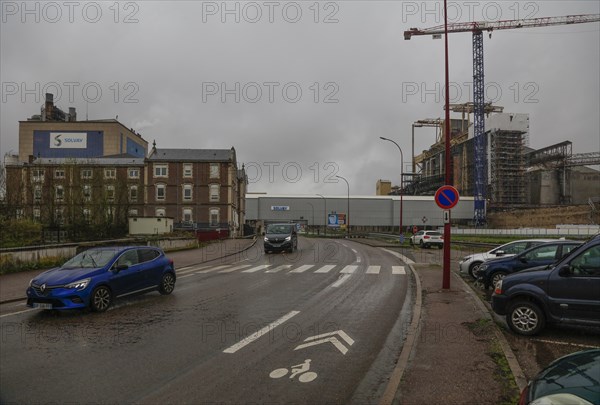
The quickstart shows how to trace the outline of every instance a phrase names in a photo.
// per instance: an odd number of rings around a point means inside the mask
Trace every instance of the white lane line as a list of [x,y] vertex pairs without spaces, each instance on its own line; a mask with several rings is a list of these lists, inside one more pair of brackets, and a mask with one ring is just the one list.
[[177,276],[177,279],[181,279],[192,276],[196,275],[196,273],[190,273],[192,274],[188,274],[181,276]]
[[542,339],[537,339],[533,338],[532,341],[536,341],[544,343],[562,345],[572,346],[584,348],[597,348],[597,346],[582,344],[573,343],[569,342],[558,341]]
[[292,311],[275,321],[243,339],[243,340],[224,350],[223,352],[232,354],[236,352],[242,348],[258,339],[264,335],[270,332],[275,328],[300,313],[300,311]]
[[313,265],[303,265],[295,269],[290,271],[290,273],[301,273],[308,270],[313,267],[315,266]]
[[196,272],[196,274],[208,273],[211,272],[221,270],[230,266],[231,265],[222,265],[214,267],[213,267],[203,270]]
[[314,272],[315,273],[327,273],[335,267],[335,265],[325,265],[323,266]]
[[405,267],[403,266],[392,266],[392,274],[397,275],[405,275],[406,273]]
[[282,270],[286,270],[291,268],[292,266],[291,264],[287,264],[285,265],[281,265],[277,267],[266,271],[266,273],[274,273],[278,272]]
[[356,270],[359,267],[356,265],[347,265],[342,269],[340,273],[347,274],[353,274]]
[[20,314],[32,311],[39,310],[36,308],[33,308],[29,309],[12,313],[1,315],[0,314],[0,318],[2,318],[6,317]]
[[351,277],[351,274],[344,274],[334,283],[330,286],[333,287],[338,287],[341,285]]
[[231,268],[222,270],[218,273],[228,273],[243,269],[245,269],[249,267],[251,267],[251,265],[238,265],[240,266],[235,266]]
[[366,273],[367,274],[379,274],[380,272],[381,266],[375,265],[370,265],[367,270]]
[[266,269],[267,268],[271,265],[261,265],[245,270],[241,271],[244,273],[251,273]]
[[382,250],[391,254],[395,256],[405,263],[409,265],[411,264],[415,264],[415,262],[403,255],[394,251],[387,249],[382,249]]

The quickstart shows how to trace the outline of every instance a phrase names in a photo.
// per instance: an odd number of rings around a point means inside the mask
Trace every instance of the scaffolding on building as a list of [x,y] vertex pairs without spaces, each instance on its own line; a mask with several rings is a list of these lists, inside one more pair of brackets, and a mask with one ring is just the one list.
[[520,131],[494,130],[489,132],[490,149],[489,152],[489,192],[490,208],[501,208],[523,206],[526,204],[525,164],[524,149],[526,145],[525,133]]

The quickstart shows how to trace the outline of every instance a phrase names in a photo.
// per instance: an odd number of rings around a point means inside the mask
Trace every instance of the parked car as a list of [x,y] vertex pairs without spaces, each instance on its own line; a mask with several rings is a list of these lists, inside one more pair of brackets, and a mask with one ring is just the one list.
[[108,309],[115,299],[125,296],[157,290],[163,295],[169,294],[174,290],[176,278],[173,260],[167,258],[161,249],[147,246],[137,246],[133,247],[109,247],[93,248],[82,252],[70,259],[60,267],[49,270],[32,279],[26,293],[28,307],[59,310],[90,307],[93,311],[102,312]]
[[581,241],[561,240],[544,243],[530,248],[517,255],[509,257],[489,260],[480,265],[477,271],[477,277],[479,282],[486,288],[493,286],[501,279],[507,275],[513,273],[530,268],[549,265],[560,259],[582,243]]
[[543,329],[546,323],[558,323],[600,326],[600,236],[596,236],[550,267],[545,266],[522,271],[508,276],[497,283],[491,300],[493,310],[500,315],[505,315],[509,327],[516,333],[524,335],[535,335]]
[[477,279],[476,273],[478,268],[484,261],[496,258],[513,256],[520,253],[529,248],[542,243],[554,241],[552,239],[528,239],[524,240],[519,240],[507,243],[486,252],[469,255],[464,257],[459,263],[460,273],[468,273],[473,279]]
[[443,235],[439,231],[421,230],[412,235],[409,240],[410,245],[418,245],[423,248],[427,248],[432,246],[436,246],[441,249],[443,248]]
[[544,405],[559,404],[592,405],[600,403],[600,349],[590,349],[569,354],[554,361],[536,375],[521,393],[519,405]]
[[264,235],[264,253],[280,251],[286,251],[292,254],[297,248],[297,239],[296,224],[283,223],[281,224],[271,224],[267,225]]

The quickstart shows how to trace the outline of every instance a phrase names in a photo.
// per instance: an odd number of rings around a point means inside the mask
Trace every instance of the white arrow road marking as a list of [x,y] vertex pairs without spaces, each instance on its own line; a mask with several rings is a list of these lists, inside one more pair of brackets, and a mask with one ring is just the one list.
[[228,348],[223,351],[225,353],[234,353],[268,333],[278,326],[300,313],[300,311],[292,311],[277,320],[266,326],[254,333],[248,336],[239,342]]
[[341,353],[345,355],[349,349],[339,341],[334,335],[338,335],[350,346],[354,345],[354,340],[347,335],[343,330],[339,330],[334,332],[313,336],[306,339],[303,341],[307,342],[296,347],[294,350],[297,350],[316,345],[329,342],[333,344]]
[[403,266],[392,266],[392,274],[397,274],[404,275],[406,274],[405,267]]
[[381,266],[374,265],[370,265],[372,266],[369,266],[366,272],[366,274],[379,274]]
[[346,281],[351,277],[351,274],[344,274],[335,282],[330,286],[333,287],[338,287]]
[[313,265],[303,265],[289,272],[292,273],[301,273],[308,270],[313,267],[315,266]]

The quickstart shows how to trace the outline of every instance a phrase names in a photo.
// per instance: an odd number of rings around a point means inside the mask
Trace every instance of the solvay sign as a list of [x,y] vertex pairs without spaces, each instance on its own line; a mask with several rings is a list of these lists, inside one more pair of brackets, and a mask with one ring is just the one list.
[[74,148],[83,149],[87,148],[87,133],[73,133],[51,132],[50,135],[50,148],[57,149],[63,149],[65,148],[70,149]]

